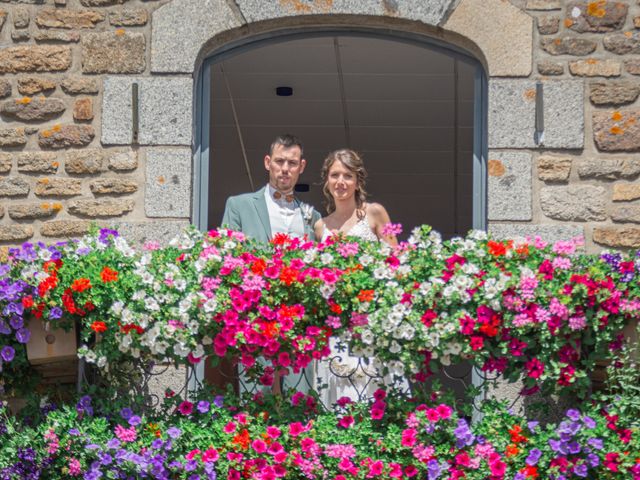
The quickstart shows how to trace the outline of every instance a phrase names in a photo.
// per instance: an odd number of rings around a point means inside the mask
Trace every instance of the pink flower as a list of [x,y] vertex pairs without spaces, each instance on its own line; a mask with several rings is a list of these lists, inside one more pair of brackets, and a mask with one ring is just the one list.
[[82,473],[80,461],[75,458],[71,458],[69,461],[68,469],[71,476],[78,476]]
[[410,465],[405,467],[404,472],[405,475],[410,478],[415,476],[419,473],[416,467],[412,465]]
[[123,442],[132,442],[136,440],[137,436],[135,426],[133,426],[126,428],[120,425],[117,425],[114,431],[117,438]]
[[402,433],[401,444],[402,446],[409,447],[413,447],[415,444],[417,440],[416,438],[417,432],[415,429],[405,429]]
[[273,439],[276,439],[280,437],[282,432],[279,428],[273,426],[269,426],[266,428],[266,432],[269,437]]
[[350,416],[345,416],[341,418],[338,422],[339,426],[340,426],[346,429],[348,428],[354,424],[354,419],[353,417],[349,415]]
[[374,393],[373,395],[375,400],[383,400],[385,399],[387,395],[385,390],[383,389],[377,389]]
[[541,361],[536,358],[533,358],[524,364],[527,371],[528,376],[535,379],[540,378],[544,372],[545,367]]
[[341,243],[336,249],[341,256],[345,258],[357,255],[359,248],[358,243]]
[[194,449],[185,455],[185,458],[190,461],[191,460],[193,460],[196,456],[200,454],[202,452],[198,449]]
[[369,466],[369,471],[367,475],[368,478],[381,475],[383,473],[384,467],[384,463],[379,460],[374,462]]
[[259,454],[261,454],[267,451],[267,445],[263,440],[259,439],[255,439],[251,444],[252,448]]
[[178,407],[178,410],[181,414],[186,416],[191,414],[193,411],[193,403],[190,402],[185,400],[186,401],[181,402]]
[[401,234],[402,232],[402,225],[400,224],[387,223],[387,224],[383,226],[382,233],[383,236],[396,236]]
[[215,448],[211,447],[205,451],[202,455],[202,461],[206,463],[211,462],[215,462],[217,461],[219,457],[219,453],[218,452]]
[[305,431],[305,429],[303,425],[299,422],[296,422],[289,425],[289,435],[293,437],[297,437],[298,436]]
[[439,404],[436,408],[439,415],[442,419],[446,420],[450,418],[453,411],[452,408],[447,405],[443,404]]
[[224,432],[228,434],[235,432],[236,428],[236,424],[232,422],[228,422],[223,429]]

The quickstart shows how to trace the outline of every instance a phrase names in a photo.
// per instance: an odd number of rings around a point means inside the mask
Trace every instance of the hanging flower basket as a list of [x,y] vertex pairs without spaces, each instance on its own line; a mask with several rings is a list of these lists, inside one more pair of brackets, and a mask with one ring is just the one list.
[[27,358],[33,366],[72,361],[76,359],[77,346],[76,331],[75,325],[67,331],[60,328],[54,328],[50,322],[35,318],[30,320],[31,336],[27,344]]

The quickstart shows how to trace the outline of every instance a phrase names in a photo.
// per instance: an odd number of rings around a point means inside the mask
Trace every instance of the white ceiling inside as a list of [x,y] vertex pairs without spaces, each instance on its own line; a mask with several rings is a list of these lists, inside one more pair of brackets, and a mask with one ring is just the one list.
[[[299,181],[310,185],[310,191],[299,196],[323,212],[319,171],[327,153],[338,148],[350,147],[362,153],[369,175],[367,187],[371,200],[384,204],[394,222],[401,222],[407,232],[417,224],[427,223],[448,236],[471,228],[471,208],[474,68],[438,51],[396,40],[353,36],[324,36],[273,43],[241,53],[212,66],[210,225],[219,225],[227,196],[251,191],[232,108],[232,98],[256,189],[267,182],[263,159],[273,138],[282,133],[291,133],[301,138],[305,146],[307,169]],[[279,98],[274,91],[278,86],[293,87],[293,96]]]

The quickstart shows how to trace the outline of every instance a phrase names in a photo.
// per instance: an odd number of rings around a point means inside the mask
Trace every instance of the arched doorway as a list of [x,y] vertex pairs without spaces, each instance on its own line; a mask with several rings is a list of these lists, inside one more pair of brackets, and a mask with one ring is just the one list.
[[[204,229],[219,225],[226,197],[261,187],[267,182],[262,160],[273,137],[281,133],[293,133],[303,139],[308,166],[299,183],[299,196],[323,212],[319,169],[327,153],[335,148],[350,147],[362,153],[369,173],[368,189],[372,199],[386,205],[394,222],[402,223],[406,234],[415,225],[427,223],[447,237],[464,233],[471,228],[486,228],[486,179],[484,163],[486,147],[486,77],[479,62],[456,49],[424,38],[403,33],[340,29],[289,33],[247,41],[209,57],[203,65],[197,102],[200,162],[196,167],[197,196],[194,211],[194,222]],[[278,87],[285,87],[285,96],[278,95]]]

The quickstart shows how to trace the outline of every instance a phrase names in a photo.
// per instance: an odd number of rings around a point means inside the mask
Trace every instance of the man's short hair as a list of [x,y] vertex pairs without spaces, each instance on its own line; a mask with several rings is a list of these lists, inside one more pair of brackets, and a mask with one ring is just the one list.
[[288,134],[284,134],[276,137],[270,146],[269,154],[272,155],[275,147],[280,145],[286,148],[290,148],[296,146],[300,148],[302,157],[303,151],[303,145],[300,139],[293,135]]

